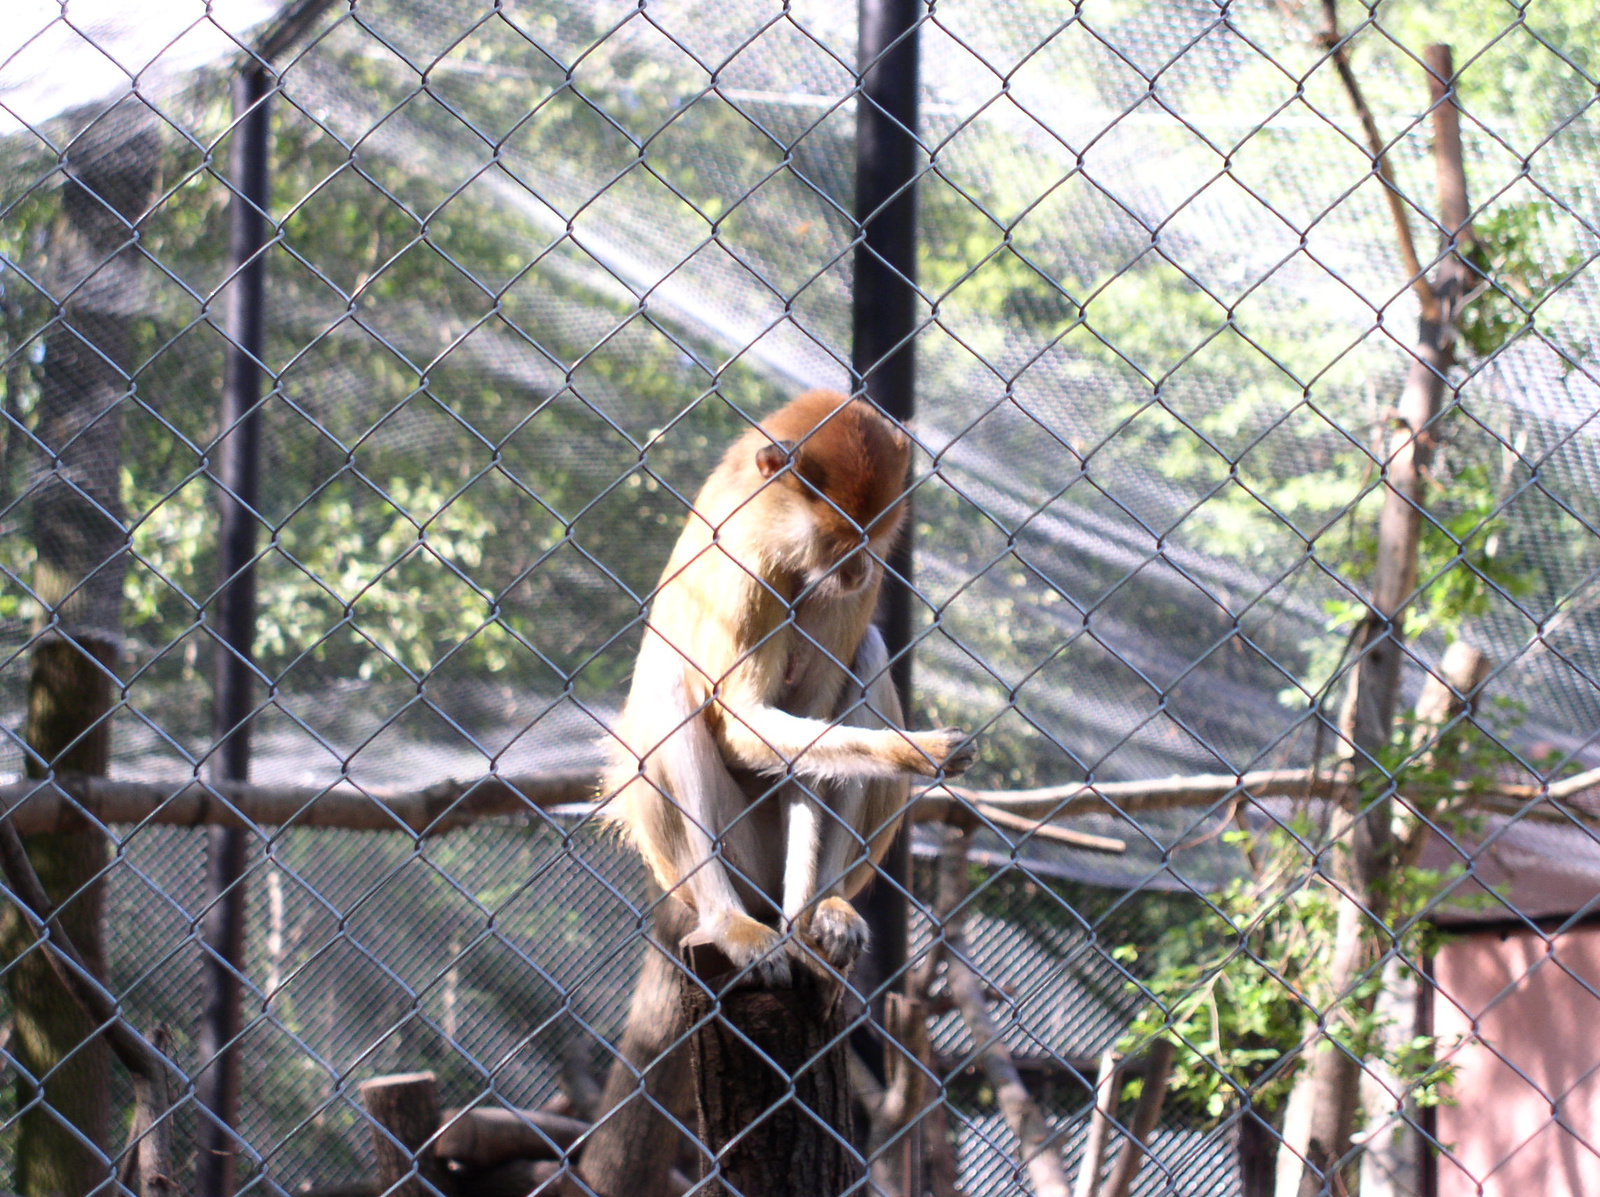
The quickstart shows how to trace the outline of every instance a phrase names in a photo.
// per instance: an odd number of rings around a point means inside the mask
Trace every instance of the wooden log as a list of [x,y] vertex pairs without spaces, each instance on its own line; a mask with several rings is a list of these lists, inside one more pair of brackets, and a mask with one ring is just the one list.
[[588,1122],[539,1110],[514,1110],[501,1107],[480,1107],[464,1110],[447,1110],[433,1146],[434,1155],[475,1167],[489,1167],[512,1159],[547,1160],[562,1158],[591,1127]]
[[1137,814],[1210,805],[1242,793],[1254,797],[1334,797],[1341,788],[1338,780],[1323,773],[1299,768],[1255,771],[1237,775],[1198,775],[1119,782],[1076,782],[1024,790],[980,790],[950,785],[931,787],[916,800],[912,818],[961,826],[977,824],[973,808],[987,817],[992,810],[1035,819],[1054,819],[1087,814]]
[[[570,1165],[558,1160],[515,1159],[487,1168],[464,1168],[456,1175],[460,1197],[588,1197],[593,1191],[587,1184],[571,1180]],[[677,1170],[668,1170],[664,1197],[685,1197],[694,1186]]]
[[394,1197],[454,1197],[457,1192],[453,1178],[433,1150],[433,1140],[440,1126],[436,1078],[432,1071],[378,1077],[359,1085],[363,1103],[373,1120],[372,1133],[380,1189]]
[[[249,783],[143,782],[68,774],[0,785],[0,814],[26,836],[80,827],[79,812],[103,824],[150,824],[188,826],[287,826],[360,831],[394,831],[438,836],[485,819],[522,815],[554,807],[575,807],[590,816],[604,804],[592,802],[598,785],[595,775],[581,771],[445,782],[415,792],[352,785],[284,786]],[[913,798],[911,820],[972,827],[985,818],[1010,830],[1027,831],[1074,845],[1112,852],[1125,850],[1125,841],[1052,827],[1053,820],[1094,813],[1134,816],[1151,812],[1212,806],[1239,794],[1251,798],[1337,798],[1348,789],[1348,781],[1335,771],[1287,768],[1234,775],[1200,775],[1116,782],[1082,782],[1012,791],[936,786]],[[1493,784],[1469,792],[1471,808],[1512,811],[1520,802],[1563,801],[1600,787],[1600,768],[1559,781]],[[1527,817],[1568,822],[1572,817],[1593,819],[1590,811],[1559,812],[1533,809]]]
[[698,1112],[702,1187],[697,1191],[709,1197],[833,1197],[858,1192],[865,1178],[864,1162],[855,1149],[848,1061],[847,1021],[838,986],[797,962],[791,989],[723,988],[735,970],[711,945],[687,941],[683,957],[702,984],[686,983],[684,999]]
[[557,1197],[565,1194],[558,1180],[564,1166],[563,1161],[551,1159],[511,1159],[489,1167],[468,1167],[457,1174],[458,1190],[462,1197],[528,1197],[536,1193],[541,1197]]

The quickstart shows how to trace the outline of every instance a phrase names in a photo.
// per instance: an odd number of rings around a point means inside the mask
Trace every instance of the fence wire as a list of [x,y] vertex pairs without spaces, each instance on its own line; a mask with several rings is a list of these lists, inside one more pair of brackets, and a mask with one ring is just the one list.
[[[1152,1194],[1576,1194],[1600,1191],[1595,906],[1600,896],[1600,270],[1600,16],[1578,1],[1025,3],[914,5],[918,49],[911,573],[912,728],[964,727],[978,759],[935,817],[908,822],[907,947],[851,1016],[859,1192],[961,1194]],[[659,895],[583,791],[541,800],[536,783],[599,771],[659,576],[698,486],[733,439],[804,388],[852,391],[852,286],[864,229],[855,203],[862,82],[857,5],[713,0],[140,4],[23,0],[0,32],[0,761],[6,809],[52,902],[122,1020],[166,1054],[170,1192],[583,1192]],[[0,1188],[21,1193],[155,1192],[138,1168],[157,1143],[103,1012],[81,1011],[9,865],[0,935]],[[239,344],[235,79],[264,69],[270,108],[256,494],[225,480],[222,392]],[[427,1069],[443,1109],[540,1111],[543,1148],[379,1180],[384,1135],[362,1083]],[[254,593],[249,786],[223,785],[213,682],[226,584],[248,575]],[[928,1034],[915,1110],[893,1122],[875,1020],[890,989],[921,999]],[[651,1194],[700,1184],[694,1102],[661,1102],[683,1132],[651,1166]],[[244,811],[244,869],[219,890],[202,826]],[[245,502],[255,546],[232,565],[218,528],[224,499]],[[242,989],[239,1027],[215,1037],[218,963]],[[207,1104],[223,1055],[238,1064],[235,1127]],[[236,956],[208,930],[225,892],[245,899]],[[374,831],[401,795],[432,795],[425,818]],[[1095,1116],[1097,1070],[1110,1052],[1112,1106]],[[971,893],[941,904],[952,851]],[[1384,652],[1397,664],[1388,699],[1370,690]],[[1467,224],[1450,215],[1449,177],[1465,179]],[[1361,701],[1396,712],[1364,740]],[[1399,606],[1377,611],[1381,578],[1399,578]],[[1432,375],[1439,403],[1409,424]],[[1119,1191],[1118,1153],[1142,1162]]]

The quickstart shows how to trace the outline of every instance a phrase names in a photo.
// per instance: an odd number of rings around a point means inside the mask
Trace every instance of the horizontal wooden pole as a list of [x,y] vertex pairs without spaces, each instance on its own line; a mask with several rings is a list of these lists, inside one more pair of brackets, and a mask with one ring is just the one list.
[[1600,767],[1548,785],[1509,785],[1493,788],[1487,792],[1493,797],[1511,800],[1537,800],[1547,798],[1554,801],[1563,801],[1591,788],[1600,787]]
[[559,1159],[592,1127],[589,1122],[540,1110],[514,1110],[500,1107],[445,1110],[434,1150],[439,1157],[475,1167],[491,1167],[513,1159]]
[[[531,813],[535,809],[595,803],[599,783],[595,772],[580,770],[505,777],[493,774],[470,781],[447,781],[413,791],[339,783],[329,786],[293,786],[224,782],[144,782],[75,775],[0,785],[0,812],[22,835],[50,832],[74,825],[80,811],[105,824],[155,824],[189,826],[284,826],[439,835],[484,819]],[[1048,829],[1051,838],[1105,851],[1121,851],[1121,840],[1048,826],[1058,819],[1089,814],[1138,814],[1205,806],[1237,796],[1256,798],[1332,798],[1347,784],[1327,771],[1289,769],[1119,782],[1077,783],[1023,790],[980,790],[950,785],[933,787],[913,798],[912,820],[974,826],[986,819],[1015,833]],[[1474,808],[1544,820],[1593,819],[1587,810],[1528,804],[1564,801],[1600,785],[1600,768],[1547,784],[1505,784],[1464,795]]]
[[1202,806],[1242,793],[1254,797],[1332,797],[1342,784],[1326,773],[1302,769],[1258,771],[1239,775],[1200,775],[1122,782],[1085,782],[1022,790],[979,790],[950,785],[931,788],[919,801],[917,819],[956,822],[962,807],[988,807],[1037,820],[1089,814],[1134,814]]
[[596,790],[595,774],[585,771],[510,777],[488,776],[469,782],[445,781],[419,791],[398,791],[340,783],[330,786],[287,786],[224,782],[137,782],[85,776],[64,776],[51,781],[28,781],[0,787],[0,818],[9,817],[19,833],[36,834],[74,825],[79,811],[107,824],[151,823],[186,826],[287,826],[369,831],[406,831],[416,835],[438,835],[489,817],[525,814],[535,809],[593,800]]

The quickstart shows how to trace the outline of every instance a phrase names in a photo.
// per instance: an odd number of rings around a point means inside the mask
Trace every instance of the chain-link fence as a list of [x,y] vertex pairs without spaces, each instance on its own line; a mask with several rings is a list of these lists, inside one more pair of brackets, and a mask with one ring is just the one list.
[[[757,3],[752,0],[20,3],[0,31],[0,843],[7,906],[0,927],[0,1187],[23,1193],[767,1193],[714,1130],[710,1026],[738,1026],[678,955],[681,915],[605,821],[611,797],[597,786],[660,577],[699,487],[729,445],[806,388],[865,395],[911,436],[910,517],[883,565],[881,620],[911,729],[961,726],[978,749],[967,775],[913,784],[902,839],[859,904],[874,932],[808,1072],[843,1069],[843,1103],[800,1121],[798,1153],[839,1147],[856,1192],[895,1194],[1576,1194],[1600,1191],[1596,804],[1600,789],[1600,272],[1600,16],[1578,0],[1412,2]],[[789,1077],[746,1132],[813,1098]],[[768,918],[802,966],[807,924]]]

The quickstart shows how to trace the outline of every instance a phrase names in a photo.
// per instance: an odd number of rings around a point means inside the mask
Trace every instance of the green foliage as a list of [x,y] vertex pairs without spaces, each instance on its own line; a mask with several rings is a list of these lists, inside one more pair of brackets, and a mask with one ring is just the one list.
[[[1452,1073],[1445,1044],[1430,1036],[1397,1037],[1392,1021],[1373,1000],[1386,982],[1383,968],[1370,969],[1351,991],[1332,992],[1329,977],[1341,887],[1332,880],[1349,845],[1336,832],[1349,817],[1330,808],[1302,808],[1285,823],[1228,833],[1252,860],[1252,872],[1213,895],[1194,920],[1169,927],[1150,949],[1125,944],[1116,955],[1140,976],[1129,989],[1150,999],[1131,1024],[1124,1042],[1129,1051],[1162,1036],[1178,1046],[1170,1086],[1173,1097],[1191,1116],[1215,1124],[1247,1101],[1269,1120],[1282,1106],[1302,1058],[1298,1051],[1310,1026],[1323,1025],[1332,1039],[1360,1058],[1386,1067],[1419,1107],[1442,1102]],[[1396,834],[1402,843],[1393,867],[1373,893],[1374,911],[1383,921],[1380,949],[1393,952],[1406,973],[1448,938],[1427,916],[1465,871],[1459,864],[1441,872],[1414,864],[1403,844],[1425,825],[1468,839],[1482,828],[1469,803],[1514,758],[1500,745],[1520,716],[1510,704],[1497,718],[1443,731],[1403,719],[1353,808],[1362,809],[1397,790]],[[1451,900],[1464,909],[1493,898],[1456,894]]]
[[1458,323],[1461,339],[1468,351],[1479,359],[1488,359],[1522,329],[1533,327],[1538,309],[1572,279],[1586,259],[1575,247],[1562,254],[1551,247],[1564,226],[1547,200],[1501,203],[1474,221],[1474,242],[1468,259],[1484,278],[1479,297],[1467,306]]
[[[1148,954],[1130,945],[1116,950],[1125,964],[1150,970],[1135,987],[1152,999],[1128,1029],[1124,1044],[1131,1050],[1161,1036],[1178,1046],[1169,1086],[1176,1101],[1194,1118],[1213,1126],[1245,1102],[1269,1120],[1281,1108],[1296,1074],[1297,1050],[1319,1011],[1339,1013],[1326,1019],[1329,1036],[1359,1058],[1383,1062],[1420,1105],[1435,1105],[1450,1073],[1435,1038],[1423,1036],[1395,1042],[1389,1018],[1375,1012],[1372,999],[1385,983],[1382,969],[1368,973],[1352,991],[1333,993],[1327,985],[1328,954],[1334,941],[1338,896],[1331,883],[1308,869],[1299,840],[1281,830],[1257,835],[1234,833],[1269,864],[1260,878],[1240,879],[1212,898],[1208,912],[1190,924],[1170,929]],[[1412,866],[1394,876],[1389,892],[1396,910],[1409,910],[1412,917],[1391,920],[1406,929],[1395,937],[1395,948],[1401,960],[1418,960],[1440,938],[1430,924],[1413,917],[1431,903],[1449,877]]]
[[1126,1039],[1130,1047],[1164,1036],[1179,1046],[1168,1086],[1190,1115],[1215,1124],[1247,1097],[1261,1111],[1275,1110],[1287,1093],[1291,1072],[1282,1067],[1283,1056],[1298,1042],[1315,979],[1315,962],[1332,940],[1334,911],[1325,888],[1302,879],[1282,892],[1240,879],[1212,899],[1211,910],[1188,924],[1172,928],[1147,952],[1129,944],[1116,949],[1117,958],[1145,973],[1137,987],[1153,999],[1129,1028]]
[[[633,299],[571,245],[549,251],[550,234],[490,184],[506,181],[497,167],[478,186],[441,188],[427,154],[394,156],[381,138],[362,146],[359,159],[291,105],[275,106],[274,212],[281,218],[282,245],[266,258],[272,307],[265,361],[278,373],[261,413],[270,458],[263,482],[257,659],[271,677],[310,660],[328,675],[403,682],[440,666],[533,691],[608,692],[627,670],[625,647],[606,652],[619,631],[636,621],[683,514],[682,499],[719,447],[774,401],[776,389],[741,361],[710,372],[711,347],[658,334]],[[217,487],[205,471],[221,386],[221,340],[185,327],[198,310],[170,290],[133,323],[134,402],[124,406],[122,485],[135,556],[126,574],[126,629],[139,659],[158,658],[183,643],[184,684],[192,684],[197,626],[218,582],[213,530]],[[620,111],[663,86],[659,60],[610,48],[586,56],[580,97],[557,63],[498,21],[485,26],[439,71],[437,84],[488,125],[519,126],[502,160],[549,195],[595,196],[639,158],[636,145],[594,110]],[[24,505],[9,502],[26,482],[38,339],[53,314],[48,300],[12,269],[0,269],[0,566],[25,582],[32,568]],[[144,249],[203,298],[225,278],[227,191],[181,140],[165,140],[161,173],[173,194],[142,223]],[[771,168],[773,155],[727,133],[743,120],[724,106],[696,105],[692,136],[658,138],[650,164],[712,211],[733,200],[710,195],[728,168]],[[374,113],[393,103],[442,152],[455,153],[462,127],[439,106],[411,100],[416,76],[395,58],[364,53],[361,37],[323,44],[374,97]],[[0,258],[41,271],[60,192],[44,187],[8,200]],[[196,130],[228,125],[226,76],[203,72],[175,110]],[[0,147],[9,179],[47,178],[53,160],[16,138]],[[505,339],[549,363],[548,378],[493,374]],[[19,586],[0,586],[0,623],[21,635],[34,614]],[[575,8],[561,35],[572,39],[595,15]],[[601,313],[604,325],[571,320],[570,312]],[[528,80],[544,92],[531,119]],[[147,693],[165,683],[158,672],[143,678]],[[707,161],[702,146],[732,147]]]

